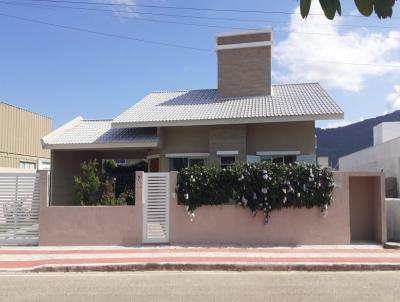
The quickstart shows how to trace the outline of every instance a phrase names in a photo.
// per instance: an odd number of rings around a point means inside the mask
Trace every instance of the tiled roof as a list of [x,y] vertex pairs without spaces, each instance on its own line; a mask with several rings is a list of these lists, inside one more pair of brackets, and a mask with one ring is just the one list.
[[110,144],[135,144],[139,143],[143,144],[148,143],[153,143],[158,141],[157,130],[156,128],[123,128],[121,129],[111,128],[111,120],[85,120],[78,118],[58,130],[57,130],[42,139],[44,146],[71,145],[92,145],[94,144],[99,145],[103,144],[108,146]]
[[343,118],[343,112],[322,87],[317,83],[306,83],[304,84],[272,85],[272,96],[233,97],[229,98],[218,98],[216,89],[197,90],[166,92],[155,92],[148,95],[139,102],[113,120],[112,126],[120,128],[125,127],[138,127],[178,125],[233,123],[280,121],[331,119]]

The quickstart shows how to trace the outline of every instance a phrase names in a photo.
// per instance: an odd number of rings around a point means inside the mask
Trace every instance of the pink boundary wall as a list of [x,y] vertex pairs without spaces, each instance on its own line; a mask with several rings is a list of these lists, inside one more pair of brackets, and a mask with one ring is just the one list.
[[[327,244],[349,244],[351,240],[350,218],[349,181],[350,177],[372,177],[378,180],[374,186],[374,203],[378,206],[374,212],[375,238],[376,242],[386,242],[386,220],[384,202],[384,178],[382,173],[350,173],[334,172],[336,186],[333,193],[333,201],[328,211],[328,215],[325,219],[318,208],[308,209],[286,209],[272,212],[269,224],[265,225],[263,221],[263,216],[260,212],[253,218],[249,210],[233,205],[211,206],[204,206],[196,210],[194,220],[191,222],[184,206],[178,205],[177,198],[175,191],[177,172],[171,172],[170,239],[170,244],[199,245],[278,245]],[[42,172],[42,192],[39,245],[142,245],[142,186],[143,172],[137,172],[136,179],[136,206],[95,207],[48,206],[47,192],[48,188],[46,173]],[[372,188],[361,188],[366,191]]]
[[[39,245],[112,245],[120,245],[127,246],[140,244],[142,241],[142,205],[141,198],[136,199],[136,206],[90,206],[86,207],[78,206],[48,206],[48,177],[47,172],[41,172],[41,199],[40,216],[39,239]],[[137,175],[136,179],[138,189],[141,193],[141,179]]]

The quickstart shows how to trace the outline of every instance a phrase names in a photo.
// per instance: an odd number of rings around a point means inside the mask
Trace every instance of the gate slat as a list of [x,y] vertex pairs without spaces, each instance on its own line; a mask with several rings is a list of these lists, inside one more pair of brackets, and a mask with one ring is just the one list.
[[38,244],[40,209],[40,173],[0,173],[0,244],[14,245],[23,244]]
[[143,182],[143,243],[165,243],[169,242],[169,214],[170,192],[170,186],[169,173],[144,173]]

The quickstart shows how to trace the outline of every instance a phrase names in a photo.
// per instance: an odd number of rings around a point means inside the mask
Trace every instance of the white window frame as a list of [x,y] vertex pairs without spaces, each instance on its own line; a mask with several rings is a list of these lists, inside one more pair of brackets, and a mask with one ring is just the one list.
[[297,160],[297,156],[301,154],[301,152],[296,150],[291,150],[287,151],[260,151],[256,152],[256,155],[259,156],[261,161],[263,160],[263,157],[270,157],[273,162],[274,157],[283,157],[283,163],[285,163],[285,156],[296,156],[296,162]]
[[20,161],[19,162],[19,168],[23,169],[36,170],[37,164],[37,163],[30,161],[26,161],[22,160]]

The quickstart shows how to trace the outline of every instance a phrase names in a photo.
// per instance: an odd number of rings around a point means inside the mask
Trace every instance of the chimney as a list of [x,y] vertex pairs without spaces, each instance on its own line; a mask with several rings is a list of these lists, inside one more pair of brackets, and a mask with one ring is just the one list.
[[272,29],[265,29],[261,30],[256,30],[233,33],[225,33],[217,34],[218,81],[218,97],[224,97],[257,96],[260,95],[271,95],[271,58],[272,36]]

